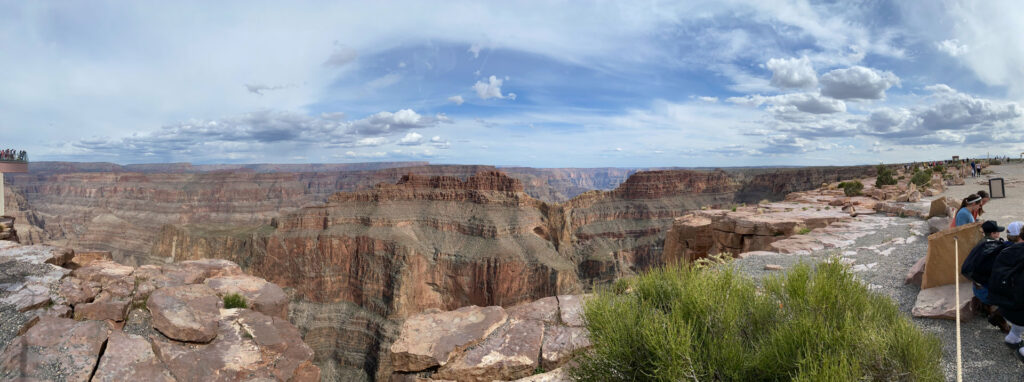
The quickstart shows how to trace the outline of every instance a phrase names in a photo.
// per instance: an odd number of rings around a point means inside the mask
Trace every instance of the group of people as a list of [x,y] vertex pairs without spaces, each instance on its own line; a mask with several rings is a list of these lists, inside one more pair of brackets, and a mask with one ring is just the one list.
[[[996,221],[988,220],[981,225],[985,237],[968,253],[960,270],[962,275],[973,282],[974,298],[971,303],[980,314],[988,317],[988,322],[997,327],[1005,334],[1004,341],[1005,345],[1014,350],[1018,360],[1024,361],[1024,291],[1024,221],[1013,221],[1005,227],[999,226]],[[988,192],[980,191],[963,199],[953,221],[953,225],[958,226],[973,223],[984,213],[983,207],[989,200]],[[1005,231],[1007,235],[1005,240],[999,236]]]
[[0,160],[15,161],[22,161],[27,160],[27,152],[23,150],[3,149],[5,150],[0,150]]

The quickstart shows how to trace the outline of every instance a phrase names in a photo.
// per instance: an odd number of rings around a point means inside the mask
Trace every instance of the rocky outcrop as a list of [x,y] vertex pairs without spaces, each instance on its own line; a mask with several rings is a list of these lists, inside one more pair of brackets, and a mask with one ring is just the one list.
[[234,381],[262,379],[289,381],[319,381],[321,371],[313,363],[313,351],[303,341],[297,328],[286,320],[249,309],[220,309],[221,299],[204,281],[238,277],[239,266],[223,260],[209,260],[136,268],[125,266],[102,259],[81,260],[74,271],[67,268],[76,257],[72,251],[44,245],[25,246],[0,240],[0,334],[0,379],[99,381],[144,380],[150,381],[201,380]]
[[[559,369],[576,354],[590,346],[587,329],[574,325],[581,313],[583,296],[563,295],[547,298],[505,309],[495,306],[484,308],[473,306],[448,312],[426,313],[415,315],[406,320],[397,339],[390,349],[393,360],[419,359],[423,362],[403,362],[389,378],[395,381],[413,375],[429,380],[473,381],[542,380],[557,381],[567,379],[564,370]],[[552,371],[541,376],[532,376],[540,368]],[[562,317],[571,317],[572,322],[563,321]]]

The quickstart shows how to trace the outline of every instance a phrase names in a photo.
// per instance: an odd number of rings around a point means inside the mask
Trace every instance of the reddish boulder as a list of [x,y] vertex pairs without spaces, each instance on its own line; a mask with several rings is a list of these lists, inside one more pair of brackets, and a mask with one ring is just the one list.
[[288,320],[288,306],[289,300],[282,288],[261,278],[245,275],[215,277],[206,279],[205,284],[215,291],[220,297],[236,293],[245,297],[250,309],[272,316]]
[[485,381],[517,379],[531,375],[539,366],[537,357],[540,353],[544,331],[544,324],[535,320],[523,320],[511,319],[508,324],[497,330],[484,341],[449,363],[441,367],[434,377],[459,381]]
[[150,343],[144,337],[117,331],[110,333],[106,349],[93,377],[92,381],[107,382],[133,381],[174,382],[174,378],[156,356]]
[[558,301],[556,297],[546,297],[530,302],[517,305],[506,309],[506,311],[510,318],[526,320],[536,320],[548,323],[557,323],[559,319]]
[[482,308],[475,306],[468,306],[453,311],[412,316],[404,322],[399,337],[391,346],[391,359],[394,370],[402,372],[415,372],[447,364],[452,354],[479,343],[505,322],[508,314],[500,307],[494,306]]
[[131,302],[130,297],[117,296],[104,291],[99,294],[92,302],[80,304],[74,306],[74,315],[76,320],[109,320],[117,322],[124,321],[128,308]]
[[55,380],[88,381],[97,363],[101,349],[111,329],[101,321],[76,321],[64,318],[43,317],[22,336],[15,338],[0,356],[0,379],[11,380],[22,378],[26,380]]
[[168,337],[176,340],[203,343],[210,342],[217,335],[219,312],[222,303],[213,290],[201,284],[163,288],[154,291],[147,300],[146,305],[152,315],[152,323],[153,327]]

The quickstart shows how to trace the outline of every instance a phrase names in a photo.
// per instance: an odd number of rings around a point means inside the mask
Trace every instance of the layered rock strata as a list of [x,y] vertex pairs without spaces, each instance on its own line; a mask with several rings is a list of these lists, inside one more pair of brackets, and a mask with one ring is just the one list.
[[[578,293],[594,283],[606,282],[663,263],[664,236],[676,218],[703,206],[731,204],[745,185],[728,172],[675,170],[636,173],[613,191],[591,191],[562,204],[543,203],[529,196],[520,181],[494,170],[467,177],[407,175],[394,184],[383,183],[369,190],[334,194],[324,205],[306,207],[282,216],[267,225],[236,227],[202,225],[164,226],[151,252],[155,257],[179,260],[218,257],[238,262],[248,271],[294,291],[290,317],[303,331],[325,372],[340,378],[387,378],[391,369],[390,355],[386,350],[396,336],[403,318],[430,309],[450,310],[465,306],[509,306],[547,296]],[[868,167],[792,171],[796,183],[835,178],[839,174],[868,172]],[[773,183],[745,188],[752,191]]]
[[[232,281],[245,276],[236,264],[223,260],[204,260],[135,268],[118,264],[101,255],[76,256],[73,251],[45,245],[24,246],[10,241],[0,242],[0,379],[15,380],[121,381],[126,380],[166,381],[208,380],[213,381],[235,381],[259,379],[290,381],[320,381],[320,369],[313,364],[313,350],[304,343],[298,330],[278,308],[269,314],[246,308],[224,309],[221,300],[225,293],[251,293],[252,287]],[[278,301],[266,305],[279,307],[287,298],[279,294]]]

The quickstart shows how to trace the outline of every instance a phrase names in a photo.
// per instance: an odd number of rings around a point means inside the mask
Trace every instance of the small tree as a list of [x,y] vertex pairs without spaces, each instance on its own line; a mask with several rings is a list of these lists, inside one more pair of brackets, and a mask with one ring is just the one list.
[[930,183],[933,174],[932,170],[924,170],[915,172],[910,181],[919,187],[926,187]]
[[875,187],[879,188],[886,185],[893,185],[897,184],[897,180],[896,180],[893,175],[896,172],[887,166],[881,164],[877,166],[877,175],[876,180]]
[[864,186],[859,180],[852,181],[844,182],[843,185],[844,194],[847,196],[860,196]]

